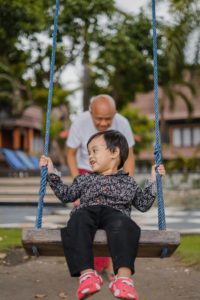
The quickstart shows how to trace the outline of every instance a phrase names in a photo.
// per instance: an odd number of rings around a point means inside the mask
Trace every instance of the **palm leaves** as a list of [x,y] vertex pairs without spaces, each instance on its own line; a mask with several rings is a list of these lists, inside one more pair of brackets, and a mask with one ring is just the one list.
[[[186,48],[188,44],[191,33],[199,26],[199,14],[197,14],[197,0],[188,0],[184,1],[178,0],[169,0],[170,6],[170,12],[172,15],[172,23],[162,25],[161,30],[161,40],[162,44],[160,53],[159,54],[159,85],[163,88],[164,96],[160,99],[161,105],[160,104],[161,122],[161,131],[163,135],[165,130],[164,121],[164,111],[168,105],[171,110],[175,109],[177,99],[184,101],[188,112],[188,117],[191,117],[194,109],[192,99],[196,92],[193,83],[186,79],[186,73],[191,72],[188,63],[189,59],[186,54]],[[199,50],[199,45],[197,42],[196,54],[195,52],[196,62],[198,64]]]
[[3,110],[9,112],[9,114],[14,115],[20,115],[23,111],[24,107],[28,105],[29,103],[30,98],[31,100],[27,86],[23,84],[23,80],[20,80],[14,72],[12,68],[12,67],[5,63],[1,62],[0,63],[0,110]]

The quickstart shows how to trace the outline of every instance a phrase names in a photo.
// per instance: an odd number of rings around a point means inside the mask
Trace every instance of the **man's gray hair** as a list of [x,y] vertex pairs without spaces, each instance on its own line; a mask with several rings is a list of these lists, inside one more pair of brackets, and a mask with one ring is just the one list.
[[106,94],[99,94],[101,95],[94,96],[90,99],[89,110],[90,111],[91,111],[91,107],[94,102],[101,98],[105,98],[108,99],[108,100],[112,106],[116,109],[116,103],[114,99],[110,96]]

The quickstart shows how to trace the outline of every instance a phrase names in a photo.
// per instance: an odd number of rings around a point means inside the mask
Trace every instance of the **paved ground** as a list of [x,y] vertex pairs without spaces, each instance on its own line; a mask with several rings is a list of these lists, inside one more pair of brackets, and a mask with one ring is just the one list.
[[[22,264],[13,265],[13,256],[16,256],[16,250],[7,261],[10,265],[6,265],[6,261],[3,265],[0,265],[0,300],[32,300],[37,299],[54,300],[63,299],[72,300],[76,299],[75,294],[77,286],[77,279],[71,278],[66,268],[65,262],[63,258],[51,258],[43,257],[37,259],[33,258]],[[136,267],[135,284],[141,300],[200,300],[200,271],[192,268],[181,265],[174,257],[165,259],[138,259],[136,263]],[[93,300],[114,300],[108,289],[108,283],[105,277],[102,291],[89,299]],[[21,250],[21,255],[23,255]]]
[[[183,208],[171,207],[167,207],[166,210],[166,218],[167,228],[171,230],[176,230],[182,233],[200,233],[200,210],[184,210]],[[33,227],[35,222],[36,211],[37,211],[36,207],[18,206],[4,206],[0,205],[0,227],[9,228],[14,228]],[[52,207],[49,206],[44,209],[43,218],[43,227],[52,228],[60,227],[66,224],[66,222],[69,216],[70,210],[69,208],[62,208],[62,206]],[[153,208],[148,212],[143,214],[135,210],[132,214],[132,218],[144,229],[158,229],[157,220],[157,208]]]

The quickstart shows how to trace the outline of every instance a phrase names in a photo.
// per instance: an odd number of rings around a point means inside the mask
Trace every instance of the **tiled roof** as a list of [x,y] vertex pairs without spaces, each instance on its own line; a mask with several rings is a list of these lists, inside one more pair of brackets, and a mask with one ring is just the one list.
[[[148,115],[150,119],[154,119],[154,93],[152,90],[151,92],[143,94],[137,94],[135,101],[130,105],[134,108],[139,108],[142,114]],[[164,112],[164,116],[165,120],[176,120],[187,119],[188,117],[188,113],[187,108],[184,102],[180,97],[181,96],[177,96],[174,110],[170,110],[169,106],[169,102],[166,98],[166,108]],[[200,89],[197,89],[197,93],[195,96],[191,96],[191,95],[187,87],[181,87],[181,88],[177,86],[177,90],[179,90],[183,93],[189,98],[191,98],[194,110],[192,116],[193,119],[200,118]],[[159,98],[163,97],[163,92],[161,88],[159,88]]]
[[2,120],[2,122],[1,122],[3,127],[13,127],[17,126],[22,127],[32,128],[40,130],[42,129],[43,116],[41,108],[37,106],[30,106],[32,107],[28,107],[24,112],[21,118],[17,118],[15,119],[13,118]]
[[[200,151],[198,151],[195,149],[191,147],[184,147],[176,148],[169,146],[170,147],[165,147],[162,149],[162,153],[163,159],[167,159],[165,160],[172,159],[177,159],[178,157],[191,158],[193,157],[200,158]],[[138,158],[138,160],[154,160],[154,153],[153,148],[150,150],[142,150],[139,155]]]

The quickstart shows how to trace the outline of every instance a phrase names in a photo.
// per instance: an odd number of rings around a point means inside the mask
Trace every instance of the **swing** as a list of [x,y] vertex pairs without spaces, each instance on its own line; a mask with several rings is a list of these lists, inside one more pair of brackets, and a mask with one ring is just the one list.
[[[40,187],[35,229],[24,228],[22,232],[22,243],[28,255],[60,256],[64,255],[60,232],[60,229],[42,229],[43,200],[46,192],[46,185],[47,167],[43,167],[41,171]],[[180,233],[175,231],[167,231],[166,228],[164,203],[161,178],[157,171],[156,173],[158,208],[158,230],[142,230],[139,244],[138,257],[168,257],[172,255],[180,243]],[[159,120],[158,86],[157,61],[157,45],[156,22],[156,0],[152,0],[153,32],[153,43],[154,65],[154,98],[155,120],[155,161],[157,166],[161,164],[162,160],[160,143]],[[53,43],[52,50],[50,72],[50,83],[49,88],[47,113],[45,139],[44,152],[45,156],[48,156],[49,133],[50,125],[50,119],[53,85],[53,73],[55,61],[55,55],[57,31],[59,4],[59,0],[56,0],[56,7],[54,21]],[[94,242],[93,244],[95,256],[109,256],[106,234],[103,230],[98,230],[95,236]]]

